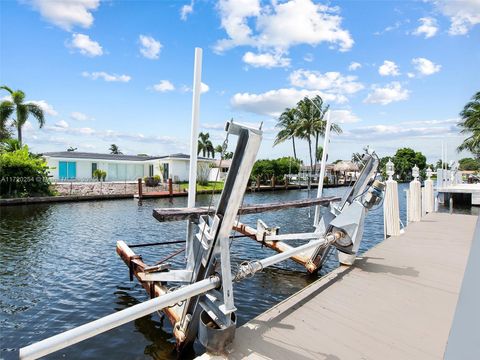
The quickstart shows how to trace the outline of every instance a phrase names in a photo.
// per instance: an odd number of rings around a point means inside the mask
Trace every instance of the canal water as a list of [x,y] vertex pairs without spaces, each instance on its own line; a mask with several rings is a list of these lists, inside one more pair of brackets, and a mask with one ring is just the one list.
[[[0,208],[0,359],[8,352],[146,300],[148,296],[138,282],[130,282],[127,268],[115,251],[116,240],[123,240],[129,244],[185,239],[186,222],[159,223],[152,216],[152,209],[159,207],[186,207],[186,198],[146,200],[140,206],[133,200],[47,204]],[[168,320],[155,314],[140,319],[53,354],[47,358],[92,359],[104,358],[121,359],[176,359],[175,342]],[[240,326],[338,266],[334,255],[329,259],[319,275],[308,275],[304,268],[289,260],[279,264],[235,285],[235,298]],[[269,225],[279,226],[281,233],[311,231],[314,209],[301,208],[241,217],[241,221],[254,226],[259,216]],[[232,268],[243,261],[267,257],[275,253],[249,239],[239,238],[232,242]],[[362,253],[383,240],[383,215],[381,207],[368,213],[361,249]],[[316,191],[299,190],[252,193],[246,194],[244,203],[268,203],[306,198]],[[183,244],[166,247],[147,247],[138,249],[146,263],[152,263],[180,248]],[[403,190],[406,184],[399,186],[401,217],[405,223],[405,203]],[[324,196],[343,195],[347,188],[325,189]],[[198,197],[198,205],[209,205],[209,195]],[[181,267],[183,259],[181,254],[172,263]]]

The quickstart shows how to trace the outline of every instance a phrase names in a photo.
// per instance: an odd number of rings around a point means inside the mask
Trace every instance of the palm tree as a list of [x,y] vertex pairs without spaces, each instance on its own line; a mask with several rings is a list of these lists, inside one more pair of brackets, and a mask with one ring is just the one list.
[[314,124],[315,120],[314,113],[314,107],[307,97],[297,102],[296,113],[298,120],[294,135],[302,139],[307,140],[308,145],[309,149],[310,165],[310,169],[313,170],[312,144],[312,138],[314,135]]
[[[324,106],[323,99],[318,95],[309,101],[314,103],[314,107],[317,111],[315,114],[316,118],[314,123],[315,143],[315,149],[319,149],[319,137],[324,137],[326,130],[326,124],[325,115],[329,109],[329,105]],[[335,124],[331,124],[331,131],[332,131],[338,134],[342,133],[342,130],[339,125]],[[316,166],[322,156],[318,156],[318,150],[316,153],[315,166]]]
[[222,152],[223,154],[223,149],[222,145],[218,145],[214,147],[214,149],[215,153],[219,154],[222,159],[223,157]]
[[123,154],[120,150],[118,146],[115,144],[111,144],[110,149],[109,147],[110,153],[110,154],[114,154],[121,155]]
[[[315,141],[315,149],[318,149],[319,136],[325,136],[326,126],[326,121],[324,117],[329,107],[328,105],[323,107],[324,103],[320,96],[316,95],[313,99],[306,97],[297,103],[297,107],[298,125],[295,132],[296,136],[306,140],[309,145],[310,163],[314,173],[316,170],[316,164],[318,161],[317,151],[315,151],[315,163],[313,162],[312,149],[312,141]],[[331,130],[339,134],[342,132],[341,128],[336,124],[331,124]]]
[[321,146],[317,146],[316,154],[316,158],[319,159],[321,159],[323,155],[323,147]]
[[210,136],[209,133],[205,133],[201,132],[199,134],[197,155],[201,152],[205,158],[205,156],[210,157],[210,153],[214,159],[215,155],[215,149],[210,139],[209,140]]
[[480,92],[479,90],[465,106],[460,115],[462,119],[457,125],[462,128],[461,133],[464,134],[470,134],[457,149],[458,151],[467,150],[474,154],[478,159],[480,156]]
[[296,153],[295,139],[295,135],[296,129],[298,125],[297,110],[294,108],[286,108],[284,112],[280,116],[278,120],[276,127],[282,129],[278,133],[274,142],[274,146],[275,146],[289,139],[292,139],[293,153],[295,160],[297,160]]
[[25,93],[20,90],[13,91],[13,90],[6,86],[1,86],[0,88],[9,92],[11,96],[12,100],[4,100],[0,105],[0,131],[3,133],[8,119],[15,111],[16,117],[13,122],[17,130],[17,136],[20,146],[22,146],[22,128],[28,119],[29,115],[33,115],[38,121],[40,129],[44,126],[45,122],[44,113],[40,106],[32,103],[24,103],[25,97]]

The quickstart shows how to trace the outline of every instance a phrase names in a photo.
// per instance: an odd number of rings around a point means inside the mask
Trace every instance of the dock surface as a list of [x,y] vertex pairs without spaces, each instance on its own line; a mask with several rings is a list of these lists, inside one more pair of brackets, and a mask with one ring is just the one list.
[[[402,359],[442,359],[444,354],[457,302],[477,220],[477,216],[434,213],[426,216],[421,222],[410,223],[403,235],[387,239],[358,258],[352,267],[343,266],[339,268],[237,329],[234,343],[228,354],[228,359]],[[212,358],[205,354],[202,358]]]

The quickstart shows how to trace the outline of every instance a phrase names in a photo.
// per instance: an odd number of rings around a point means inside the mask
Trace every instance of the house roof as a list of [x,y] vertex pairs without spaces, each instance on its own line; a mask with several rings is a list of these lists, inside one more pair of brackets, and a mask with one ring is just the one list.
[[[310,165],[301,165],[300,167],[300,171],[310,171],[311,169]],[[326,164],[326,170],[329,171],[333,171],[334,165],[335,164]],[[321,167],[321,163],[317,163],[315,167],[317,171],[320,171]]]
[[221,165],[222,168],[229,168],[231,167],[232,159],[224,159],[220,160],[215,160],[214,165],[214,166],[218,168]]
[[[190,159],[190,155],[181,153],[175,153],[177,154],[173,154],[157,157],[160,159],[168,158],[183,159]],[[215,160],[213,159],[202,157],[197,157],[198,160],[213,160],[211,161]]]
[[350,161],[340,161],[334,165],[334,171],[359,171],[359,169],[358,165]]
[[[180,153],[162,156],[143,156],[133,155],[115,154],[93,153],[88,152],[66,151],[62,151],[60,152],[49,152],[43,153],[43,156],[62,158],[85,159],[113,160],[138,161],[146,161],[150,160],[171,158],[180,159],[188,159],[191,157],[189,155]],[[206,158],[202,157],[198,157],[199,160],[209,160]]]

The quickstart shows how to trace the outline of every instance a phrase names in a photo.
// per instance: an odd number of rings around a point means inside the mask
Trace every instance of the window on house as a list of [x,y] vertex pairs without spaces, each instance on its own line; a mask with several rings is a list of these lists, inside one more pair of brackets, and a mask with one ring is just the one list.
[[76,162],[72,162],[60,161],[59,164],[59,179],[64,180],[68,180],[75,179],[76,177]]
[[154,166],[155,165],[151,164],[149,166],[149,176],[152,177],[154,176]]
[[98,164],[96,163],[92,163],[91,166],[91,170],[92,178],[94,177],[94,173],[98,168]]

